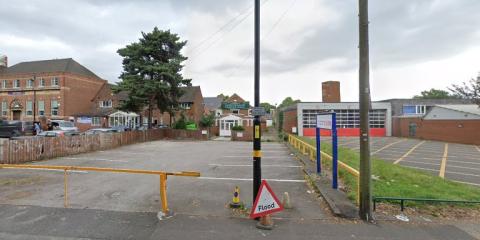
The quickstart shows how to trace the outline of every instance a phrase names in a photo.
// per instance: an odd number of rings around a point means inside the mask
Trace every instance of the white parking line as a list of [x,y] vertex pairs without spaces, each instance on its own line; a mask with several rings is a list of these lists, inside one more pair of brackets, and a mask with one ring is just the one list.
[[[210,166],[227,167],[251,167],[254,165],[248,164],[243,165],[227,164],[207,164]],[[276,167],[293,168],[300,168],[303,166],[293,165],[272,165],[262,164],[262,167]]]
[[[405,160],[401,162],[408,163],[421,164],[426,165],[441,166],[441,164],[433,163],[422,162],[410,161],[405,161]],[[464,169],[476,170],[480,170],[480,168],[476,168],[468,167],[453,165],[449,164],[448,167]],[[447,171],[446,171],[447,173],[449,172]],[[406,166],[408,165],[403,165]]]
[[69,157],[65,157],[62,159],[75,160],[87,160],[100,161],[117,162],[129,162],[125,160],[118,160],[108,159],[92,158],[83,158]]
[[[195,179],[210,180],[216,180],[233,181],[252,181],[252,178],[228,178],[210,177],[199,177]],[[303,183],[306,181],[304,180],[286,179],[264,179],[271,182],[290,182],[299,183]]]

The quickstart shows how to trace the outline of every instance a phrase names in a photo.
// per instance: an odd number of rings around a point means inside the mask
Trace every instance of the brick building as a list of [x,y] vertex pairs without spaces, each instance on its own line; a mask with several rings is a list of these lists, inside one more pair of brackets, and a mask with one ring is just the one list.
[[[340,86],[339,82],[329,81],[322,84],[322,98],[323,102],[302,102],[291,105],[279,110],[277,121],[281,124],[281,128],[284,132],[297,134],[300,136],[315,136],[316,119],[316,115],[320,113],[331,112],[335,112],[337,117],[337,130],[338,136],[359,136],[360,132],[360,115],[358,102],[340,102]],[[372,102],[369,116],[370,136],[391,136],[391,106],[389,102]],[[321,135],[330,135],[331,131],[321,129]]]
[[[197,126],[204,112],[203,95],[200,86],[190,86],[188,87],[180,87],[183,93],[179,100],[178,99],[179,105],[178,109],[175,112],[174,116],[171,117],[169,113],[162,113],[157,109],[153,111],[152,116],[152,123],[155,125],[161,125],[170,126],[178,120],[182,115],[185,116],[186,120],[196,122]],[[146,124],[148,120],[147,117],[143,119],[144,124]],[[142,115],[147,116],[146,110]]]
[[60,59],[24,62],[19,63],[9,67],[5,64],[4,66],[0,66],[0,96],[1,118],[9,120],[43,121],[47,119],[54,119],[73,120],[76,113],[89,111],[91,107],[91,101],[100,88],[107,82],[96,75],[94,73],[71,58]]
[[480,145],[480,109],[478,105],[472,104],[452,104],[448,105],[437,105],[430,108],[429,111],[421,116],[406,116],[394,118],[393,123],[395,131],[395,136],[416,138],[428,140],[432,140],[452,142],[467,144],[473,144]]

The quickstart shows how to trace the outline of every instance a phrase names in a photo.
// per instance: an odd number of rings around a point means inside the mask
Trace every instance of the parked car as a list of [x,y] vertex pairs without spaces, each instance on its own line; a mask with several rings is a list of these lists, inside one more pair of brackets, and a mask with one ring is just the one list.
[[111,128],[96,128],[94,129],[90,129],[84,132],[83,134],[86,135],[92,135],[104,133],[111,133],[118,132],[118,130]]
[[36,135],[38,137],[61,137],[65,136],[65,131],[57,130],[54,130],[50,131],[44,131]]
[[115,126],[111,128],[114,129],[118,132],[122,132],[129,131],[132,129],[128,126]]
[[23,121],[18,121],[16,120],[12,121],[4,120],[0,120],[0,137],[7,137],[7,138],[23,136],[29,136],[33,135],[34,131],[34,129],[33,122]]
[[77,127],[75,127],[74,123],[70,121],[58,120],[52,120],[51,123],[54,131],[55,130],[59,130],[71,132],[76,132],[78,133],[79,131]]

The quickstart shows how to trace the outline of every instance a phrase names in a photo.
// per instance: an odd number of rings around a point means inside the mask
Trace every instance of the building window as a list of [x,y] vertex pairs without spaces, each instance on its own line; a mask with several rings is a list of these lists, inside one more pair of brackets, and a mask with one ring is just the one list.
[[2,80],[2,88],[5,88],[3,89],[7,88],[8,82],[7,80]]
[[16,88],[20,88],[20,81],[21,80],[18,79],[14,80],[13,84],[14,82],[13,87]]
[[191,109],[191,103],[180,103],[179,106],[181,109]]
[[59,86],[59,81],[57,77],[53,77],[51,80],[51,86]]
[[42,78],[40,78],[39,81],[39,87],[45,87],[45,80]]
[[45,106],[44,101],[38,101],[38,115],[43,116],[45,115]]
[[406,115],[424,115],[426,112],[426,105],[404,105],[403,108],[403,114]]
[[92,126],[101,126],[101,118],[99,117],[92,117]]
[[239,110],[237,109],[232,109],[232,113],[235,114],[239,114]]
[[[360,128],[360,115],[358,109],[337,109],[333,111],[336,113],[337,128]],[[376,109],[369,112],[369,124],[371,128],[385,128],[386,114],[386,109]],[[316,114],[330,112],[330,110],[303,110],[303,128],[316,128]]]
[[33,115],[33,106],[32,101],[27,101],[26,104],[26,115],[29,116]]
[[99,101],[99,106],[102,108],[112,108],[112,100],[106,100],[102,101]]
[[58,101],[56,100],[52,100],[51,103],[51,115],[53,116],[57,116],[59,112],[59,108]]
[[29,79],[28,81],[27,79],[27,88],[33,88],[34,84],[34,80],[33,79]]
[[2,108],[1,110],[3,111],[1,112],[3,116],[6,116],[8,113],[8,106],[6,101],[3,101],[1,106]]

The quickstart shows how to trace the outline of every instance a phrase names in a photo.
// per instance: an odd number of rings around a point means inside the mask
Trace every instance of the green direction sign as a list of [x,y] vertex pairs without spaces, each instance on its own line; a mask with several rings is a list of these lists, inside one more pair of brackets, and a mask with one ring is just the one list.
[[223,103],[222,104],[222,108],[225,109],[249,109],[249,102],[244,102],[240,103],[234,102],[225,102]]

